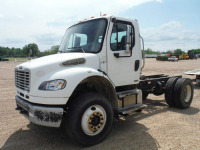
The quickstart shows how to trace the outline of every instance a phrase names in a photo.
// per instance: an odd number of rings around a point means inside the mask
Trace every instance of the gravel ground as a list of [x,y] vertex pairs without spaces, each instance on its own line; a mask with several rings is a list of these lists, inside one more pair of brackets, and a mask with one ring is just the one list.
[[[200,95],[200,87],[194,84],[194,97],[193,102],[190,108],[184,110],[168,107],[164,100],[164,96],[159,96],[149,95],[145,101],[148,106],[145,110],[140,113],[137,113],[131,116],[126,117],[125,120],[114,121],[112,129],[108,137],[100,144],[90,147],[85,148],[72,141],[67,137],[63,128],[55,129],[57,128],[48,128],[32,124],[16,111],[15,110],[15,99],[14,76],[14,69],[16,65],[20,64],[20,62],[0,62],[0,148],[3,149],[74,149],[177,149],[184,149],[193,150],[200,149],[200,115],[199,111],[200,107],[199,99]],[[177,62],[165,62],[157,61],[154,59],[146,59],[146,65],[143,72],[144,75],[156,74],[183,75],[184,77],[195,78],[192,76],[187,76],[182,73],[187,71],[200,68],[200,59],[196,60],[184,60]]]

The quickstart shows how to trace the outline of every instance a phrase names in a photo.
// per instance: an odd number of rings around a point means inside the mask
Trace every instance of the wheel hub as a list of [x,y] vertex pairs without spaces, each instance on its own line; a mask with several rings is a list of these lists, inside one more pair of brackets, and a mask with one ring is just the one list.
[[191,90],[192,92],[190,85],[187,85],[184,89],[184,98],[185,102],[189,102],[191,97]]
[[88,135],[92,136],[96,135],[102,131],[106,123],[106,118],[107,116],[105,111],[104,108],[99,105],[94,105],[90,107],[84,112],[84,113],[82,117],[81,124],[83,131]]
[[95,112],[91,115],[90,116],[88,120],[88,127],[92,132],[96,132],[99,128],[100,129],[104,122],[104,119],[102,114],[100,113],[102,112]]

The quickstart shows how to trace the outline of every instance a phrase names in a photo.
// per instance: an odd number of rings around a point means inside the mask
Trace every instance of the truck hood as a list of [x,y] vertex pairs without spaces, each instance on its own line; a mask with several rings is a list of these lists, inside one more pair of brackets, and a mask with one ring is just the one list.
[[[75,75],[73,71],[71,70],[98,70],[99,68],[99,60],[100,60],[98,55],[89,53],[59,53],[61,54],[56,54],[39,58],[37,59],[31,60],[25,63],[21,64],[16,67],[16,70],[28,72],[30,73],[29,79],[29,83],[28,87],[30,87],[29,95],[34,96],[39,96],[44,97],[46,96],[43,90],[38,92],[38,88],[41,83],[45,81],[53,80],[58,79],[66,79],[66,76],[72,75],[73,76]],[[63,95],[62,90],[61,90],[56,92],[60,94],[56,96],[59,97]],[[54,92],[50,92],[51,96],[53,97],[55,96]],[[19,84],[24,84],[23,80],[22,78],[23,81],[19,82]],[[60,73],[60,76],[57,75]],[[87,73],[88,75],[88,72],[84,72]],[[21,78],[18,79],[21,80]],[[49,91],[48,94],[49,96]]]
[[[56,54],[48,56],[46,56],[28,61],[28,62],[19,65],[15,68],[19,68],[22,67],[22,68],[31,70],[31,72],[35,70],[35,71],[38,70],[48,72],[52,70],[57,70],[62,67],[67,67],[67,68],[71,67],[80,66],[86,66],[90,68],[98,69],[99,67],[99,58],[96,54],[86,53],[59,53],[61,54]],[[74,60],[78,60],[80,59],[84,60],[84,63],[72,63],[69,65],[71,63],[67,63],[68,65],[61,65],[65,62],[74,61]]]

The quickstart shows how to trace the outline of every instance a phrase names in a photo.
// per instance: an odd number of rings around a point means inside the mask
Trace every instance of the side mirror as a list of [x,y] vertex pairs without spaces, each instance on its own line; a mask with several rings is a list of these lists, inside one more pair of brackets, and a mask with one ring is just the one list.
[[130,53],[131,52],[131,48],[130,50],[131,46],[131,31],[132,27],[129,25],[127,25],[127,29],[126,40],[126,53]]

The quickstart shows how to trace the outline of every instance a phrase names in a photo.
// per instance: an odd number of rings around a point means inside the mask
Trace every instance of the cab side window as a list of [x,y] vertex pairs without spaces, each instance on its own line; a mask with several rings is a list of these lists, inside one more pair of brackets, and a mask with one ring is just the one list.
[[133,44],[134,40],[134,33],[133,35],[134,30],[132,26],[129,25],[125,23],[114,23],[112,31],[111,36],[110,44],[111,50],[115,51],[124,50],[126,49],[126,45],[128,41],[127,41],[126,37],[127,39],[127,30],[128,26],[130,26],[131,30],[131,47],[132,49],[134,42]]

